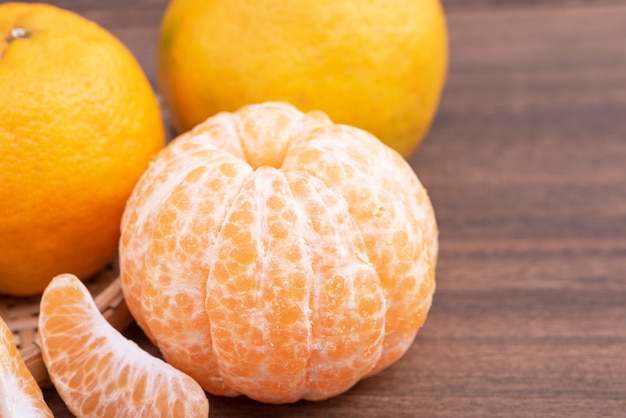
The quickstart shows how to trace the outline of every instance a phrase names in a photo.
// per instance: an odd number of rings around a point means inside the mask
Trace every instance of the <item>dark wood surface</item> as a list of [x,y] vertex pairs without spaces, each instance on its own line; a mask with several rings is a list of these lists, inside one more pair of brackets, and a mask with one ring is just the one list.
[[[439,223],[441,251],[437,271],[437,289],[430,316],[407,355],[390,368],[362,382],[343,395],[323,402],[303,402],[282,406],[264,405],[242,397],[231,399],[210,396],[211,417],[575,417],[626,417],[626,5],[623,1],[547,0],[446,0],[452,57],[448,80],[438,116],[424,144],[410,161],[432,197]],[[163,0],[57,1],[108,28],[134,52],[151,81],[155,81],[156,38],[165,4]],[[57,417],[70,416],[55,392],[47,389],[45,395]],[[135,325],[124,334],[156,353]]]

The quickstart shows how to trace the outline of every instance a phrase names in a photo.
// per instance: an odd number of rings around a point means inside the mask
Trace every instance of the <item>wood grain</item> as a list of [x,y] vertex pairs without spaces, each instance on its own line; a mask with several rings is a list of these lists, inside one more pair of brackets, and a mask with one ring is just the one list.
[[[426,141],[410,161],[432,197],[440,228],[441,255],[437,271],[438,286],[431,314],[408,354],[391,368],[359,384],[344,395],[320,403],[303,402],[282,406],[263,405],[242,397],[233,399],[210,397],[212,417],[419,417],[626,417],[626,8],[618,1],[553,0],[533,1],[446,0],[451,48],[451,70],[439,113]],[[154,85],[156,38],[164,1],[103,1],[57,2],[101,23],[131,47]],[[69,416],[54,390],[44,392],[58,417]],[[154,353],[158,353],[134,325],[125,334]]]

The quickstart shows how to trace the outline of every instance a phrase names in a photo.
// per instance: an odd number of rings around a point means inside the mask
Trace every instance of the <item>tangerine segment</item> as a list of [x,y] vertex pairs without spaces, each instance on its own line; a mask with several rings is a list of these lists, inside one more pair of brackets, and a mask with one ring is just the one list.
[[86,287],[74,275],[64,274],[54,278],[42,295],[39,322],[39,332],[43,359],[53,383],[62,399],[75,415],[83,417],[101,417],[105,416],[126,417],[208,417],[208,401],[204,392],[194,380],[163,361],[148,354],[113,328],[100,313]]
[[0,417],[6,418],[39,417],[54,417],[45,401],[41,390],[23,360],[17,348],[11,331],[5,322],[0,317]]
[[154,344],[158,344],[146,322],[141,306],[141,299],[144,273],[144,260],[148,250],[149,242],[148,238],[157,226],[156,219],[156,214],[162,203],[167,197],[185,177],[188,171],[202,166],[206,157],[215,148],[210,146],[208,151],[206,141],[202,141],[200,137],[193,137],[189,134],[179,138],[161,151],[137,183],[133,192],[128,200],[122,218],[121,238],[119,244],[120,265],[124,266],[120,276],[123,293],[130,311],[138,324]]
[[341,200],[329,193],[323,184],[310,176],[296,173],[288,178],[279,170],[263,165],[257,169],[238,195],[224,221],[221,232],[213,246],[212,265],[207,283],[207,310],[210,319],[215,352],[224,381],[252,398],[266,402],[290,402],[300,399],[322,399],[344,392],[374,367],[379,357],[384,328],[384,301],[378,277],[367,261],[362,240]]
[[212,248],[210,274],[208,279],[206,308],[210,318],[214,347],[221,373],[225,381],[250,397],[267,402],[291,402],[297,399],[303,385],[309,352],[310,328],[309,315],[310,289],[313,273],[302,235],[297,233],[305,221],[297,212],[289,196],[289,186],[284,176],[274,168],[262,165],[243,186],[222,223],[222,229]]
[[[188,172],[184,180],[178,184],[164,200],[164,206],[169,209],[159,212],[155,219],[158,226],[152,231],[143,267],[145,277],[141,298],[141,307],[149,327],[165,359],[171,364],[189,374],[211,393],[223,395],[236,395],[237,392],[224,385],[215,362],[212,345],[210,321],[204,305],[209,268],[208,249],[215,240],[221,228],[221,223],[232,200],[252,171],[248,165],[228,153],[214,149],[206,149],[205,164]],[[197,215],[192,217],[185,215],[190,212]]]
[[385,348],[376,370],[381,370],[399,358],[410,345],[416,332],[424,322],[434,290],[434,269],[437,251],[437,230],[433,210],[425,190],[407,163],[395,152],[384,146],[372,135],[359,129],[343,125],[333,125],[315,129],[293,140],[282,166],[282,170],[305,172],[320,179],[328,188],[345,199],[351,216],[363,236],[368,257],[380,278],[388,308],[385,323]]
[[311,338],[311,353],[307,366],[306,389],[302,397],[311,400],[324,399],[346,391],[364,375],[369,372],[378,361],[382,352],[382,340],[384,335],[386,303],[378,275],[369,262],[361,233],[349,213],[345,200],[335,194],[316,178],[302,172],[287,172],[287,177],[295,203],[306,220],[305,241],[311,256],[311,265],[314,272],[310,306]]

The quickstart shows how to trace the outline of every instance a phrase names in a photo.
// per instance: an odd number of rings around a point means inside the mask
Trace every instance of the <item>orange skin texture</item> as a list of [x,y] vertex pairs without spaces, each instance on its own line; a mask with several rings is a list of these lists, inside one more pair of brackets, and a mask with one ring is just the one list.
[[138,183],[124,213],[120,246],[121,285],[131,313],[168,362],[192,376],[210,393],[231,396],[242,394],[263,402],[284,403],[301,399],[320,400],[343,393],[361,379],[387,368],[406,352],[426,318],[435,288],[434,274],[438,250],[437,228],[433,209],[426,191],[405,159],[364,130],[332,123],[321,111],[305,114],[282,102],[246,106],[234,113],[220,113],[174,140],[157,157]]
[[183,133],[219,111],[234,111],[244,105],[270,101],[285,101],[304,111],[323,110],[335,122],[365,129],[406,157],[414,151],[425,137],[438,107],[447,72],[448,60],[448,36],[444,13],[439,0],[391,0],[359,1],[302,0],[295,2],[272,0],[253,2],[242,0],[205,1],[191,0],[172,0],[167,8],[161,27],[158,54],[158,76],[159,86],[178,132]]
[[40,294],[53,276],[69,271],[84,279],[106,265],[115,256],[120,233],[119,225],[126,200],[154,154],[164,146],[165,135],[157,100],[141,68],[129,51],[107,31],[75,14],[49,5],[13,3],[0,4],[0,195],[0,292],[20,296]]

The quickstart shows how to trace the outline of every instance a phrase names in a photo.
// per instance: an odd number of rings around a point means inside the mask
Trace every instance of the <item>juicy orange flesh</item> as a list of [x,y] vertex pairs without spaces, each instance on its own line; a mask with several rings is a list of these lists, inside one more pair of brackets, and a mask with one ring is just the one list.
[[223,394],[243,393],[258,400],[278,403],[306,399],[322,399],[345,391],[360,379],[390,365],[406,351],[426,317],[434,289],[434,269],[437,251],[437,234],[432,207],[425,191],[404,159],[362,130],[333,124],[321,115],[307,116],[284,104],[269,103],[215,116],[172,142],[147,171],[129,200],[123,221],[120,254],[123,287],[132,312],[163,353],[166,359],[196,378],[208,392]]
[[75,276],[63,275],[54,278],[42,296],[39,330],[42,346],[42,355],[52,381],[69,409],[78,416],[103,416],[128,417],[149,416],[206,417],[208,413],[208,403],[204,392],[195,381],[159,359],[153,357],[125,338],[107,322],[97,309],[86,288]]
[[4,418],[17,417],[49,417],[53,416],[45,401],[41,390],[23,360],[14,341],[11,331],[4,320],[0,319],[0,416]]

